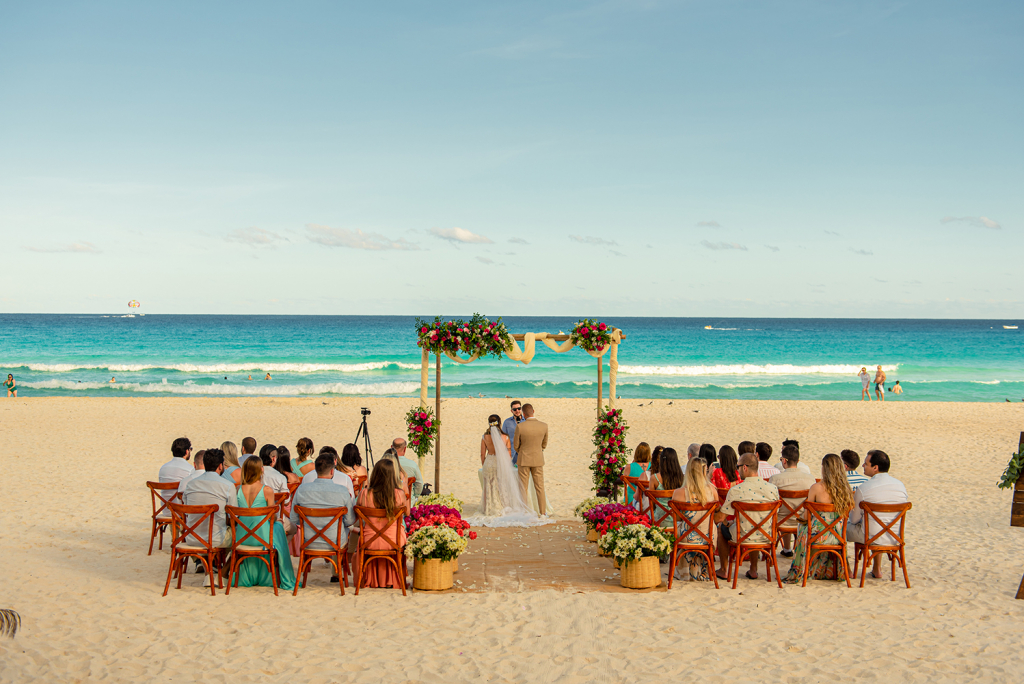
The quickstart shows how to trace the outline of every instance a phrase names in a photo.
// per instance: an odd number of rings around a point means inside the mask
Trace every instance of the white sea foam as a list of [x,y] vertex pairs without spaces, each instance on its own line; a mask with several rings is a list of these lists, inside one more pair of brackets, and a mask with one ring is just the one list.
[[[763,365],[744,364],[740,365],[650,366],[619,365],[619,374],[644,375],[692,376],[723,375],[804,375],[811,374],[856,375],[864,365],[820,365],[800,366],[788,364],[769,364]],[[883,366],[883,370],[890,372],[898,370],[899,364]]]
[[28,367],[31,371],[64,373],[79,370],[89,370],[104,369],[111,372],[136,372],[148,370],[169,370],[183,372],[210,374],[232,373],[256,371],[264,372],[303,373],[326,372],[357,372],[387,369],[401,369],[408,370],[419,369],[421,365],[390,361],[380,361],[348,364],[304,363],[262,363],[258,362],[207,364],[118,364],[114,363],[98,365],[68,364],[0,364],[0,368],[9,368]]
[[260,384],[199,384],[188,382],[181,384],[166,382],[143,383],[121,382],[116,383],[96,382],[77,382],[65,380],[43,380],[45,381],[18,383],[26,388],[77,391],[114,390],[127,392],[202,395],[288,396],[336,394],[347,395],[387,395],[410,394],[419,390],[419,383],[409,382],[393,382],[358,384],[336,383],[317,383],[292,385]]

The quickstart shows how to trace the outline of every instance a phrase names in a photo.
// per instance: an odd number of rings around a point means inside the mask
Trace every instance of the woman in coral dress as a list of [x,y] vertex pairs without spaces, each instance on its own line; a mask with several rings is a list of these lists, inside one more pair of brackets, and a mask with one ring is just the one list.
[[[391,517],[396,510],[404,507],[408,513],[408,501],[403,490],[395,487],[396,481],[396,470],[393,462],[389,460],[381,460],[372,471],[368,484],[361,489],[357,501],[357,506],[382,509],[387,510],[387,517]],[[360,555],[363,548],[363,539],[367,540],[365,548],[369,550],[388,550],[392,548],[387,539],[394,541],[397,533],[397,544],[403,551],[406,543],[406,532],[403,515],[389,526],[379,538],[372,539],[376,533],[368,529],[360,530]],[[393,565],[388,560],[378,560],[371,563],[366,569],[366,577],[363,586],[375,588],[393,587],[400,588],[405,584],[405,578],[398,576]],[[379,526],[383,524],[385,519],[373,523]]]

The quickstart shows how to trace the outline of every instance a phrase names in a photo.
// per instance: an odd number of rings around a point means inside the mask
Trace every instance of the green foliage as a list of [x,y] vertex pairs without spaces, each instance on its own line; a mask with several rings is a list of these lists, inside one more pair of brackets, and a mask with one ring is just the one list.
[[1013,454],[1004,472],[998,485],[1002,489],[1006,489],[1013,488],[1016,482],[1024,470],[1024,445],[1021,445],[1017,452]]

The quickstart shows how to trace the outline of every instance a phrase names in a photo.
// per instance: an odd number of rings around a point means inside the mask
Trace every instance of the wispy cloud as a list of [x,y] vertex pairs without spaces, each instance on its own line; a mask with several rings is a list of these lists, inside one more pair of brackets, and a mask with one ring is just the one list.
[[269,245],[286,239],[282,236],[267,230],[255,227],[235,229],[225,237],[225,240],[255,246]]
[[850,248],[850,251],[857,255],[866,256],[873,256],[873,251],[869,250],[859,249]]
[[941,219],[941,223],[945,224],[953,222],[961,222],[966,223],[974,227],[993,229],[997,230],[1003,227],[996,221],[984,216],[965,216],[959,217],[947,216]]
[[701,221],[697,223],[697,227],[704,227],[719,228],[722,226],[718,222],[714,220],[708,221]]
[[478,261],[485,264],[492,264],[496,263],[493,260],[486,257],[481,256],[477,256],[476,259]]
[[704,240],[699,244],[708,249],[717,251],[724,250],[729,250],[748,251],[747,247],[738,243],[720,242],[711,242]]
[[73,253],[96,254],[102,252],[92,242],[77,242],[72,244],[46,247],[34,246],[26,246],[23,248],[31,252],[42,253]]
[[516,244],[521,244],[526,245],[531,244],[523,238],[517,237],[513,237],[508,240],[509,243]]
[[419,246],[404,239],[393,240],[383,235],[376,233],[368,233],[358,229],[333,228],[326,226],[314,224],[307,224],[307,236],[310,241],[319,244],[332,247],[344,247],[374,251],[391,250],[420,250]]
[[492,244],[492,240],[484,236],[476,234],[468,230],[456,227],[448,229],[443,229],[435,227],[428,232],[437,237],[455,243],[467,243]]
[[610,253],[616,256],[621,257],[625,257],[626,255],[616,250],[610,250]]
[[825,234],[837,237],[842,237],[842,236],[839,232],[828,230],[823,231]]
[[548,56],[554,51],[561,47],[560,43],[552,40],[539,38],[526,38],[502,45],[477,51],[477,54],[483,54],[505,59],[521,59],[543,55]]
[[617,246],[616,242],[593,236],[589,236],[569,235],[569,239],[579,243],[597,246]]
[[776,246],[765,244],[764,246],[768,249],[773,252],[779,252],[780,248]]

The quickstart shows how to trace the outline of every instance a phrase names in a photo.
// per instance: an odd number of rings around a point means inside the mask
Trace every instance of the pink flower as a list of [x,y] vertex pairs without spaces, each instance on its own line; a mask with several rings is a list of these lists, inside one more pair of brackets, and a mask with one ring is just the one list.
[[606,329],[606,324],[602,323],[600,323],[599,326],[598,325],[600,331],[605,331]]
[[583,328],[582,328],[580,332],[582,335],[586,335],[589,334],[589,328],[585,327]]
[[425,426],[429,429],[432,425],[432,421],[428,420],[425,422]]
[[423,431],[423,427],[421,426],[417,426],[413,429],[417,432],[421,432]]
[[427,326],[423,326],[421,329],[421,333],[425,333],[428,331],[428,327]]
[[422,412],[421,411],[418,415],[418,418],[421,419],[421,420],[427,418],[426,413]]

